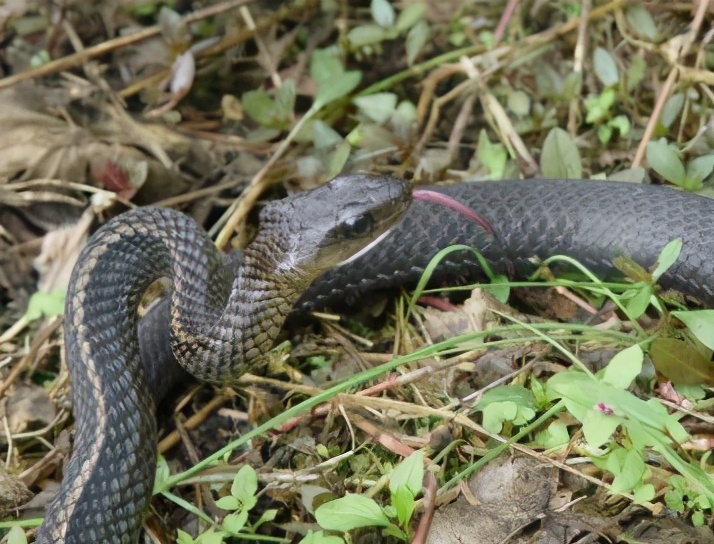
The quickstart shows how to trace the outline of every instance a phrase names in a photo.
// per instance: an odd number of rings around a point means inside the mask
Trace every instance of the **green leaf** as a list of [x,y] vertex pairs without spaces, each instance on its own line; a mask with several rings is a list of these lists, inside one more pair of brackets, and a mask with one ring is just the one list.
[[194,542],[193,538],[189,534],[185,532],[180,529],[177,529],[177,543],[180,544],[194,544]]
[[385,527],[391,524],[379,506],[373,499],[357,494],[348,494],[342,497],[324,504],[317,508],[315,512],[315,517],[322,529],[344,532],[363,527],[378,526]]
[[668,128],[678,119],[684,105],[685,99],[684,93],[677,93],[673,95],[665,102],[660,119],[661,122],[664,127]]
[[318,119],[311,123],[312,129],[312,140],[316,148],[321,149],[332,147],[344,141],[341,135],[334,129],[322,120]]
[[616,354],[605,368],[602,377],[603,382],[621,389],[626,389],[641,372],[644,358],[644,354],[641,348],[637,343]]
[[431,30],[428,24],[424,21],[420,21],[410,29],[406,38],[406,44],[407,62],[409,66],[413,65],[415,60],[426,44],[428,42],[431,35]]
[[258,488],[257,473],[250,465],[243,465],[234,478],[231,488],[231,495],[245,503],[250,499],[254,499],[256,493]]
[[554,127],[549,133],[544,142],[541,157],[540,166],[544,176],[548,178],[559,179],[578,179],[582,177],[582,170],[581,159],[576,144],[567,132],[559,127]]
[[651,41],[655,41],[658,37],[660,33],[658,28],[652,16],[643,5],[639,3],[628,7],[625,13],[625,17],[628,24],[632,31],[638,35]]
[[685,169],[679,157],[679,153],[675,146],[668,144],[664,137],[656,141],[652,141],[647,144],[646,151],[646,156],[650,167],[667,181],[682,186],[686,179]]
[[690,311],[672,311],[672,315],[684,323],[699,341],[709,349],[714,350],[714,310],[694,310]]
[[397,95],[393,93],[385,92],[381,93],[376,93],[372,95],[357,97],[352,102],[357,106],[362,114],[371,120],[379,124],[383,124],[392,117],[395,111],[397,102]]
[[482,129],[479,134],[479,138],[476,151],[478,160],[487,168],[492,178],[497,179],[501,179],[505,171],[508,157],[507,151],[504,145],[499,143],[491,143],[487,135],[485,130]]
[[232,534],[238,534],[245,526],[247,522],[248,518],[248,510],[243,510],[236,513],[229,514],[224,518],[221,526],[228,532]]
[[529,114],[531,106],[531,98],[526,92],[519,90],[512,90],[508,92],[507,101],[507,108],[513,113],[518,116],[525,116]]
[[620,449],[616,450],[620,455],[609,455],[606,468],[615,475],[611,489],[613,493],[628,493],[642,483],[646,472],[646,466],[641,452],[631,448],[629,449]]
[[669,242],[660,253],[655,268],[652,272],[652,278],[656,281],[677,261],[681,252],[683,245],[682,239],[676,239]]
[[226,534],[222,531],[216,531],[211,528],[199,535],[195,541],[196,544],[223,544]]
[[163,455],[159,454],[157,458],[157,466],[155,475],[154,486],[154,493],[157,493],[163,490],[164,484],[170,475],[170,469],[166,460]]
[[570,439],[566,424],[561,421],[555,420],[546,429],[537,433],[533,442],[533,445],[542,447],[545,449],[560,449],[567,445]]
[[345,544],[345,542],[340,536],[325,535],[323,531],[319,531],[315,532],[311,531],[308,531],[304,538],[300,540],[299,544]]
[[[703,384],[714,385],[714,365],[710,362],[711,357],[704,354],[689,342],[676,338],[658,337],[651,343],[649,350],[652,361],[657,371],[675,384],[692,385]],[[681,320],[681,316],[676,316]]]
[[62,289],[56,289],[50,292],[37,291],[30,297],[27,310],[24,316],[29,322],[43,317],[53,317],[63,315],[65,302],[65,291]]
[[687,165],[687,178],[688,178],[696,182],[701,182],[709,176],[714,168],[714,154],[708,154],[696,158],[690,161]]
[[611,138],[613,130],[609,124],[603,124],[598,126],[597,130],[598,140],[603,144],[607,143]]
[[628,316],[632,319],[637,319],[643,315],[649,306],[654,293],[654,289],[652,285],[647,284],[637,289],[628,290],[620,296],[621,301],[623,301],[627,310]]
[[236,497],[232,496],[226,496],[221,498],[216,501],[216,506],[221,509],[230,511],[234,511],[238,510],[241,505],[241,503]]
[[399,463],[389,477],[389,489],[394,494],[400,487],[405,487],[415,496],[421,492],[424,473],[424,455],[422,450],[417,450]]
[[398,16],[395,25],[396,30],[401,33],[413,27],[418,22],[422,21],[426,10],[426,6],[424,2],[416,2],[406,5],[402,10]]
[[361,79],[362,75],[360,71],[345,71],[340,61],[331,51],[325,50],[315,50],[312,55],[311,60],[311,75],[317,84],[318,88],[314,101],[313,107],[318,109],[323,107],[327,104],[348,94],[357,87]]
[[631,127],[630,122],[628,117],[624,115],[618,115],[610,120],[608,124],[612,127],[618,130],[621,136],[626,136],[629,132]]
[[651,484],[645,484],[638,487],[634,490],[634,502],[637,504],[644,504],[651,501],[655,498],[656,494],[655,487]]
[[379,43],[385,40],[387,36],[387,30],[376,24],[367,24],[354,27],[347,34],[347,39],[354,48],[359,48]]
[[[594,409],[589,409],[584,412],[581,420],[583,435],[590,446],[594,448],[598,448],[607,443],[612,435],[620,424],[620,419],[602,411]],[[567,400],[566,405],[570,411]]]
[[295,86],[293,80],[286,80],[282,86],[275,92],[275,100],[271,99],[267,92],[263,89],[259,89],[248,91],[242,95],[241,100],[243,104],[244,111],[254,120],[261,125],[265,127],[277,129],[282,129],[286,128],[292,117],[295,100]]
[[27,544],[27,539],[25,535],[25,531],[18,525],[13,525],[10,529],[7,535],[7,544]]
[[384,28],[390,28],[394,25],[396,17],[395,10],[388,0],[372,0],[370,7],[372,17],[377,24]]
[[392,494],[391,500],[396,512],[397,519],[400,525],[404,527],[408,525],[414,510],[415,504],[415,495],[405,486],[400,486]]
[[618,83],[619,79],[619,74],[617,65],[611,54],[606,50],[598,46],[593,53],[593,67],[596,75],[603,84],[604,86],[609,87]]

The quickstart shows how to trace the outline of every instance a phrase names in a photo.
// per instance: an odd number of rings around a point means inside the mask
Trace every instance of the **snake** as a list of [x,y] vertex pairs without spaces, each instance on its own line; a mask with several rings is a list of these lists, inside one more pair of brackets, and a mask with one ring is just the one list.
[[[572,257],[603,278],[623,276],[612,262],[622,256],[648,267],[655,265],[660,251],[674,238],[683,242],[679,258],[658,280],[663,289],[674,289],[704,306],[714,306],[714,200],[663,186],[588,180],[507,180],[463,183],[430,187],[475,211],[493,231],[458,216],[435,202],[414,201],[405,181],[379,174],[342,175],[323,187],[267,203],[259,213],[260,231],[243,252],[221,253],[198,224],[177,210],[141,207],[108,221],[92,236],[81,253],[72,274],[65,309],[65,351],[70,374],[75,425],[74,450],[66,466],[59,492],[48,506],[36,542],[74,544],[92,542],[134,544],[138,539],[151,495],[156,467],[156,406],[187,371],[200,380],[218,384],[233,383],[270,349],[287,316],[304,311],[356,305],[369,294],[414,287],[437,251],[458,243],[477,249],[493,271],[516,279],[528,277],[544,259],[557,254]],[[430,280],[436,284],[485,280],[485,273],[472,251],[453,252],[435,269]],[[172,291],[140,318],[137,309],[148,286],[164,276],[171,280]]]

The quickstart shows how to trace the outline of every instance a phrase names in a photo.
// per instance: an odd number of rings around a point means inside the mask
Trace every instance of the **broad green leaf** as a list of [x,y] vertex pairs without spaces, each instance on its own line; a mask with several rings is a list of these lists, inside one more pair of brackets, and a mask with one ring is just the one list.
[[714,154],[708,154],[696,158],[688,162],[687,167],[687,178],[697,182],[701,182],[709,176],[714,168]]
[[401,487],[405,487],[415,496],[421,492],[424,473],[424,455],[422,450],[417,450],[399,463],[389,477],[389,489],[393,494]]
[[367,24],[354,27],[347,34],[347,39],[355,48],[359,48],[379,43],[386,39],[387,35],[387,30],[376,24]]
[[613,131],[612,127],[608,124],[603,124],[598,126],[597,130],[598,140],[603,144],[609,142],[612,136]]
[[654,398],[652,403],[643,401],[626,390],[618,389],[578,371],[569,371],[556,373],[547,381],[547,392],[550,399],[562,398],[568,409],[574,416],[582,421],[590,410],[596,410],[620,419],[620,423],[626,427],[631,434],[642,433],[641,428],[645,428],[645,445],[668,444],[673,440],[677,443],[683,443],[688,437],[687,432],[677,420]]
[[629,492],[642,483],[646,473],[646,466],[642,457],[642,453],[632,448],[625,450],[618,450],[624,453],[620,456],[611,456],[608,461],[617,459],[617,463],[608,463],[607,467],[615,476],[612,485],[612,493],[624,493]]
[[540,162],[541,170],[544,176],[548,178],[559,179],[577,179],[582,177],[582,170],[581,159],[576,144],[568,133],[559,127],[554,127],[549,133],[544,142]]
[[565,423],[555,420],[544,430],[537,433],[532,445],[540,446],[547,450],[554,449],[559,449],[567,445],[570,439],[567,427]]
[[18,525],[13,525],[10,529],[7,535],[7,544],[27,544],[27,539],[25,535],[25,531]]
[[663,126],[667,128],[671,127],[675,120],[678,119],[684,104],[685,98],[684,93],[677,93],[673,95],[665,102],[660,119]]
[[338,143],[331,152],[329,152],[323,163],[325,169],[324,172],[324,179],[328,180],[332,179],[342,172],[346,163],[349,158],[352,149],[349,143],[343,140]]
[[643,56],[637,55],[631,55],[629,59],[629,63],[626,74],[627,76],[627,87],[630,91],[638,87],[643,80],[647,72],[647,64]]
[[605,368],[602,375],[602,378],[604,382],[617,388],[626,389],[641,372],[644,354],[641,348],[637,343],[616,354]]
[[683,245],[682,239],[676,239],[669,242],[660,253],[656,266],[652,273],[652,276],[656,282],[676,261],[679,258]]
[[37,291],[30,297],[27,309],[24,318],[31,321],[44,317],[54,317],[64,314],[65,296],[65,291],[62,289],[57,289],[49,293],[41,291]]
[[407,34],[406,41],[406,46],[407,62],[409,66],[412,66],[418,55],[429,40],[431,34],[431,30],[428,24],[424,21],[420,21],[412,27]]
[[164,456],[159,454],[157,458],[157,466],[155,475],[154,486],[154,493],[157,493],[163,490],[163,486],[166,481],[170,475],[170,469],[166,460]]
[[323,121],[318,119],[311,124],[312,128],[312,140],[316,148],[320,149],[334,146],[343,141],[342,136],[334,129]]
[[521,116],[529,115],[531,106],[531,98],[526,92],[519,90],[512,90],[508,93],[507,102],[507,108],[516,115]]
[[619,79],[619,74],[617,65],[611,54],[606,50],[598,46],[593,53],[593,67],[596,75],[603,84],[604,86],[609,87],[618,83]]
[[224,510],[232,511],[236,511],[241,505],[240,501],[235,497],[230,495],[228,496],[222,497],[216,501],[216,506]]
[[395,25],[396,30],[401,33],[413,27],[418,22],[422,21],[426,10],[426,6],[424,2],[413,2],[415,3],[410,3],[404,7],[398,16]]
[[372,17],[377,24],[386,29],[394,26],[396,15],[394,8],[388,0],[372,0],[370,7]]
[[624,115],[618,115],[610,120],[608,124],[614,128],[617,129],[621,136],[625,136],[629,133],[631,125],[628,117]]
[[652,286],[648,284],[637,289],[629,290],[621,295],[620,298],[624,303],[630,318],[637,319],[643,315],[647,309],[649,307],[654,290]]
[[635,489],[633,493],[634,497],[634,502],[637,504],[644,504],[651,501],[655,498],[656,494],[655,487],[651,484],[645,484],[640,486]]
[[714,350],[714,310],[694,310],[690,311],[672,311],[672,315],[684,323],[699,341],[709,349]]
[[348,494],[342,497],[324,504],[317,508],[315,512],[315,517],[322,529],[344,532],[363,527],[378,526],[385,527],[391,524],[379,506],[373,499],[357,494]]
[[243,465],[234,478],[231,488],[231,495],[242,501],[244,504],[254,497],[258,489],[257,472],[249,465]]
[[[595,409],[590,409],[585,411],[581,420],[583,435],[590,446],[598,448],[610,441],[610,438],[620,424],[620,418]],[[567,400],[565,405],[568,406]]]
[[221,525],[223,529],[224,529],[230,533],[235,534],[239,533],[245,526],[247,522],[248,518],[248,510],[243,509],[239,512],[228,514],[223,520]]
[[282,129],[286,127],[292,114],[292,108],[295,99],[294,90],[294,84],[288,83],[286,88],[281,97],[281,103],[279,106],[268,94],[265,90],[259,89],[248,91],[242,95],[242,100],[244,111],[253,119],[261,125],[265,127],[277,129]]
[[675,384],[693,385],[700,384],[714,385],[714,366],[706,356],[689,343],[683,340],[672,338],[661,337],[655,339],[650,346],[649,351],[653,364],[658,371]]
[[177,529],[177,541],[175,541],[179,544],[194,544],[194,542],[193,538],[189,534],[185,532],[180,529]]
[[401,486],[393,492],[391,498],[392,504],[395,509],[398,522],[402,526],[407,526],[410,520],[414,510],[415,502],[414,494],[405,486]]
[[304,538],[300,540],[299,544],[345,544],[345,540],[338,536],[329,535],[325,535],[323,531],[319,531],[315,532],[311,531],[308,531]]
[[209,529],[199,535],[196,540],[195,539],[196,544],[224,544],[224,537],[227,536],[223,531],[216,531],[213,529]]
[[638,35],[651,41],[657,40],[660,32],[652,16],[646,8],[642,4],[638,3],[628,7],[625,13],[625,17],[628,24],[632,31]]
[[682,185],[686,180],[686,175],[684,166],[681,161],[677,149],[672,145],[668,144],[664,137],[656,141],[652,141],[647,144],[646,151],[646,155],[649,166],[656,172],[666,180],[677,185]]
[[327,104],[348,94],[355,89],[361,80],[362,74],[358,71],[343,71],[339,76],[339,80],[332,82],[325,81],[319,84],[318,90],[314,100],[315,107],[322,108]]
[[484,129],[479,134],[479,138],[476,151],[478,160],[488,169],[490,176],[494,179],[502,179],[507,162],[508,156],[505,146],[499,143],[491,143]]
[[633,183],[642,183],[645,179],[646,175],[646,171],[643,167],[637,166],[639,167],[628,168],[612,174],[608,175],[607,179],[615,181],[619,181]]
[[397,101],[397,95],[389,92],[377,93],[372,95],[357,97],[352,101],[358,107],[361,113],[371,120],[379,124],[383,124],[392,117],[395,112]]

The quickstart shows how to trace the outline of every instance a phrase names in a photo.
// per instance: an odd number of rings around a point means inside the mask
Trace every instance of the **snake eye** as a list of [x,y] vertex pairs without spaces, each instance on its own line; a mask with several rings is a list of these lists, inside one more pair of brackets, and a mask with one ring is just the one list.
[[347,238],[361,238],[368,234],[373,230],[374,220],[371,214],[363,214],[352,221],[345,224],[345,233]]

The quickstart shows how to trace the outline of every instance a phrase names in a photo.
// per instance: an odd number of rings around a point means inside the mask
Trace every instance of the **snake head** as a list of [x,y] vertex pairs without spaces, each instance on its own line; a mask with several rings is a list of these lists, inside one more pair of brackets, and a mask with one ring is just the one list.
[[249,247],[251,253],[258,251],[271,262],[275,273],[303,277],[308,283],[326,271],[356,258],[381,240],[400,219],[412,201],[410,185],[404,180],[381,175],[353,174],[337,177],[325,185],[310,191],[293,195],[280,201],[269,203],[260,213],[260,233]]

